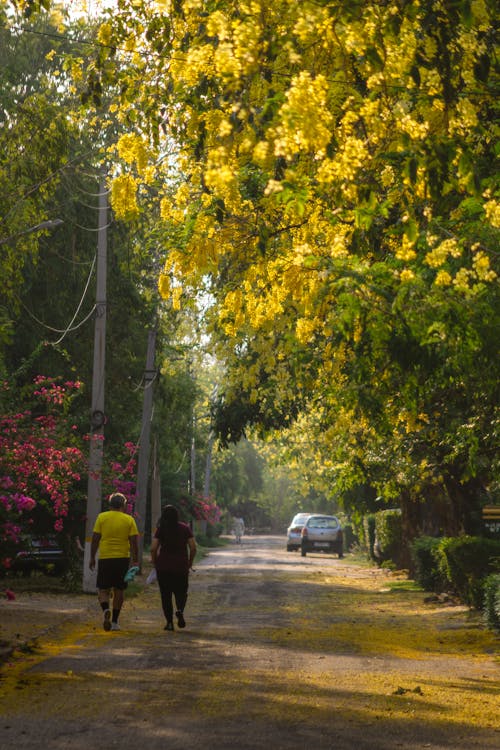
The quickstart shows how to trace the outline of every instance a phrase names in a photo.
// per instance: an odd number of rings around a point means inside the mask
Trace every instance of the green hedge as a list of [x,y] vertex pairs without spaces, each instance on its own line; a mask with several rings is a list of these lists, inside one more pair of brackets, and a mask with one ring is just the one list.
[[375,559],[373,556],[373,547],[375,539],[375,514],[369,514],[363,517],[363,532],[364,544],[367,554],[370,559]]
[[500,574],[492,574],[485,579],[484,588],[484,612],[486,624],[491,629],[500,632]]
[[483,608],[485,593],[484,588],[486,578],[500,571],[500,541],[482,537],[458,537],[434,539],[427,537],[420,537],[414,541],[411,548],[416,570],[415,579],[427,590],[440,592],[445,591],[452,591],[467,605],[479,609]]
[[481,609],[484,602],[484,581],[489,575],[498,571],[498,558],[500,558],[500,541],[481,537],[473,537],[466,536],[455,538],[447,538],[443,539],[439,548],[440,552],[440,570],[463,602],[474,608]]
[[396,565],[400,565],[402,558],[402,530],[401,511],[398,509],[388,509],[374,513],[375,521],[375,533],[374,546],[372,546],[374,557],[380,563],[391,561]]
[[426,591],[441,592],[446,588],[447,583],[443,576],[439,566],[439,547],[441,542],[440,538],[425,536],[421,536],[414,540],[410,547],[410,553],[413,561],[414,575],[415,579]]
[[349,522],[342,524],[344,545],[344,550],[349,551],[355,544],[359,543],[353,524]]

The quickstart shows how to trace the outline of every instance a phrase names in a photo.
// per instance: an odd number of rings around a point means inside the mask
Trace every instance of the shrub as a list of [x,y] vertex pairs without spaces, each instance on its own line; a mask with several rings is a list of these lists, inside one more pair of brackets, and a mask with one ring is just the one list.
[[401,562],[402,558],[402,538],[401,511],[398,509],[387,509],[389,510],[378,511],[375,515],[375,530],[374,555],[379,563],[393,562],[397,567]]
[[355,533],[354,528],[352,523],[346,523],[341,527],[343,528],[344,548],[346,550],[350,550],[353,546],[353,545],[358,543],[358,539]]
[[440,538],[426,536],[422,536],[415,539],[410,546],[410,551],[413,563],[415,580],[427,591],[440,592],[446,587],[446,582],[442,575],[439,566],[439,552]]
[[369,558],[374,559],[373,554],[373,548],[375,540],[375,514],[367,514],[363,519],[363,530],[364,542],[367,553]]
[[456,538],[442,538],[439,547],[439,567],[442,574],[463,602],[474,608],[481,609],[483,605],[484,593],[484,581],[490,574],[498,572],[498,559],[500,559],[500,541],[481,537],[464,536]]
[[486,577],[484,584],[484,613],[487,626],[491,629],[496,631],[500,631],[500,574],[496,573]]

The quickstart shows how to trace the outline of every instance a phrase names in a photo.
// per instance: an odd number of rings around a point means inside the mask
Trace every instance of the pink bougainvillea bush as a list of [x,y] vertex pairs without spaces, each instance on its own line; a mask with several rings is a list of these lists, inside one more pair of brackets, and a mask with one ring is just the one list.
[[[0,569],[9,569],[11,558],[23,535],[40,532],[38,526],[42,524],[44,533],[51,528],[55,532],[61,532],[65,525],[74,488],[80,481],[86,462],[77,433],[77,429],[69,417],[71,403],[81,388],[81,383],[77,381],[60,383],[57,379],[39,375],[22,393],[16,393],[16,404],[22,403],[22,407],[0,415]],[[7,383],[2,383],[2,403],[14,402],[13,396]]]
[[206,498],[199,494],[189,496],[182,496],[176,504],[177,504],[183,516],[188,520],[203,520],[210,524],[215,526],[221,519],[222,511],[213,498]]
[[137,497],[136,488],[136,474],[138,445],[131,442],[125,442],[123,451],[124,455],[123,460],[112,460],[108,470],[104,470],[103,479],[103,486],[104,496],[116,492],[122,493],[127,499],[127,512],[131,513],[135,515],[135,509]]

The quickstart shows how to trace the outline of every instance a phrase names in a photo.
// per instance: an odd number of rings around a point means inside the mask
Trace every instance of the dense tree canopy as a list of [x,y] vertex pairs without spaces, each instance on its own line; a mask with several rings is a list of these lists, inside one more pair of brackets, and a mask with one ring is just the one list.
[[154,233],[165,255],[159,290],[175,311],[203,298],[213,351],[224,364],[224,380],[214,410],[214,423],[223,442],[239,439],[250,428],[285,433],[289,465],[305,469],[312,482],[338,496],[355,487],[368,485],[403,504],[409,519],[422,500],[443,496],[452,509],[435,525],[458,528],[469,525],[483,488],[494,489],[498,420],[497,336],[499,319],[498,260],[500,209],[496,162],[498,127],[498,66],[495,34],[496,4],[491,0],[316,0],[119,0],[101,23],[96,42],[64,59],[64,67],[74,75],[74,90],[86,107],[85,122],[94,124],[101,143],[117,142],[106,154],[113,162],[112,197],[115,217],[135,221],[145,215],[161,218],[161,229]]
[[487,0],[461,0],[296,2],[292,0],[120,2],[100,30],[101,49],[86,71],[86,79],[113,86],[119,116],[130,130],[118,143],[117,153],[125,167],[114,182],[114,210],[122,217],[137,215],[155,184],[164,223],[165,267],[160,279],[161,294],[178,304],[204,289],[214,301],[208,321],[228,373],[215,418],[223,440],[238,439],[248,427],[287,427],[303,412],[329,482],[339,490],[367,479],[390,496],[420,496],[427,487],[439,487],[457,503],[457,493],[492,482],[498,428],[495,332],[498,328],[498,231],[500,226],[496,161],[498,74],[494,31],[496,4]]
[[[1,79],[0,94],[0,189],[2,196],[0,235],[0,269],[3,285],[0,307],[0,437],[2,448],[0,535],[0,566],[7,537],[17,544],[19,533],[52,531],[57,520],[57,532],[83,534],[90,420],[96,290],[96,266],[98,209],[105,138],[116,139],[120,127],[116,121],[99,134],[99,124],[107,106],[104,101],[99,117],[76,112],[80,102],[70,74],[71,64],[67,49],[78,55],[91,46],[94,30],[79,22],[65,29],[59,13],[26,16],[11,16],[0,32]],[[107,318],[106,335],[104,459],[102,489],[103,497],[117,487],[131,497],[135,496],[136,463],[140,438],[148,329],[157,326],[157,361],[168,357],[183,312],[172,312],[168,302],[160,308],[157,281],[161,266],[156,238],[150,227],[155,212],[131,224],[117,223],[110,210],[107,231]],[[172,490],[187,490],[187,472],[176,474],[180,457],[188,452],[191,435],[191,415],[195,392],[190,374],[155,378],[157,434],[165,479],[177,480]],[[79,382],[79,396],[70,415],[63,414],[56,434],[45,436],[48,429],[25,396],[42,375],[63,382]],[[73,441],[80,451],[79,479],[70,465],[57,459],[72,447]],[[57,493],[45,489],[55,472],[65,493],[63,506]],[[88,42],[71,42],[78,35]],[[29,484],[22,478],[29,471]]]

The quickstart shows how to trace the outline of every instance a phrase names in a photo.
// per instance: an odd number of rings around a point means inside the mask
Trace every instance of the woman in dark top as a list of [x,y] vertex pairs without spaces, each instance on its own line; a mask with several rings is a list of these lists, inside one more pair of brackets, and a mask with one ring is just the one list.
[[165,630],[174,630],[173,619],[173,604],[172,597],[175,597],[177,623],[179,628],[185,628],[184,610],[187,599],[189,571],[192,566],[196,552],[196,544],[190,526],[178,520],[178,510],[172,505],[167,505],[163,510],[151,545],[151,559],[157,573],[157,578],[161,595],[162,607],[166,620]]

